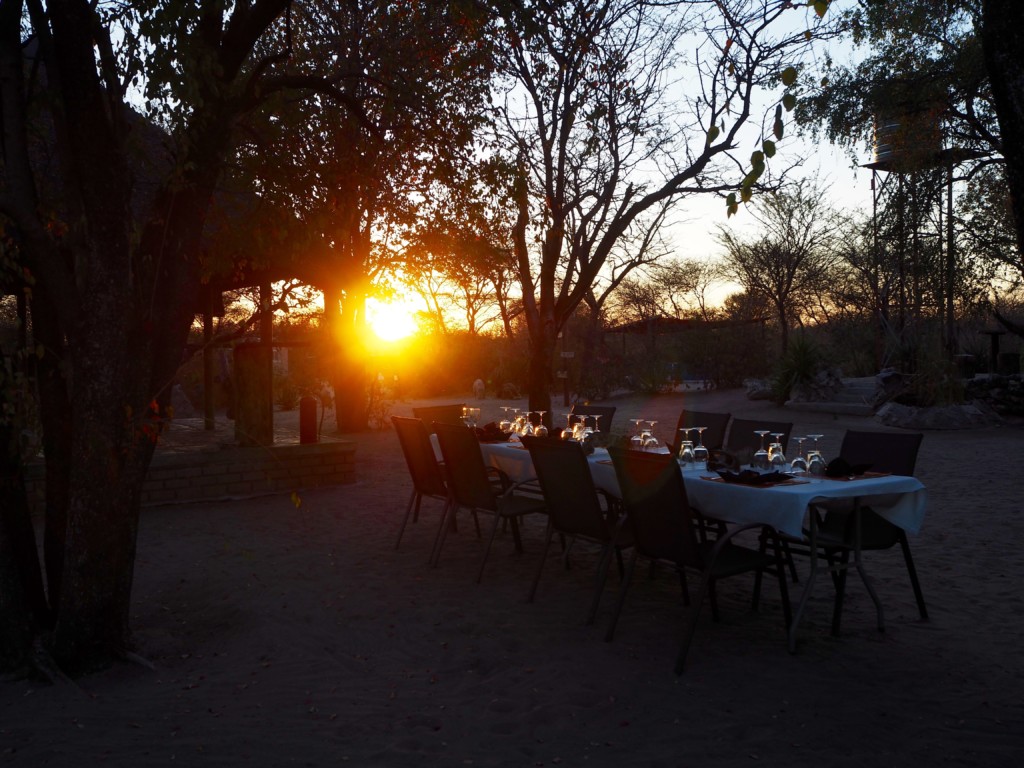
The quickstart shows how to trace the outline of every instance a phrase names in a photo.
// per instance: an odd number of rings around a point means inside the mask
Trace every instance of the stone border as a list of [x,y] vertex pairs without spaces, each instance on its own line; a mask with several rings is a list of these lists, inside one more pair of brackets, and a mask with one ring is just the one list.
[[[295,444],[245,448],[228,447],[217,451],[184,452],[154,456],[143,487],[142,506],[250,497],[355,482],[355,460],[356,444],[348,440],[305,444]],[[35,510],[43,509],[45,486],[44,469],[41,463],[27,467],[26,480],[30,503]]]

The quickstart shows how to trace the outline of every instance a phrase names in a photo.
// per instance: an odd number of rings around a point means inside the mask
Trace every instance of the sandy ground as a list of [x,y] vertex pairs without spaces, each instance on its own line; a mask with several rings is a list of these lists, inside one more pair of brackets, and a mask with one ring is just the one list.
[[[286,495],[227,502],[148,508],[142,518],[133,620],[139,652],[156,668],[125,663],[80,681],[80,689],[21,681],[0,683],[0,765],[37,766],[334,766],[613,766],[1017,766],[1024,755],[1024,661],[1021,654],[1024,521],[1019,470],[1024,432],[1018,425],[925,435],[917,472],[930,491],[924,530],[911,541],[932,619],[920,622],[899,551],[869,553],[868,565],[886,606],[887,632],[877,633],[871,602],[856,579],[850,582],[842,637],[830,637],[831,587],[821,580],[804,618],[798,654],[787,653],[777,592],[767,583],[759,613],[749,611],[750,579],[739,577],[720,584],[721,623],[703,611],[685,675],[674,677],[671,665],[685,621],[676,579],[668,571],[637,579],[612,644],[601,639],[620,584],[613,574],[595,626],[583,625],[596,555],[577,545],[568,572],[551,561],[533,605],[525,601],[540,549],[542,520],[527,525],[524,555],[515,556],[509,535],[498,538],[482,584],[473,583],[481,546],[468,524],[449,538],[438,569],[425,565],[441,506],[429,501],[396,552],[394,541],[411,485],[393,431],[358,435],[358,483],[304,492],[298,510]],[[822,431],[826,453],[835,452],[845,427],[874,428],[872,420],[788,412],[726,392],[615,401],[617,432],[631,415],[673,423],[681,406],[796,421],[795,434]],[[497,400],[484,400],[484,419],[500,416]],[[413,402],[396,403],[392,413],[409,415]]]

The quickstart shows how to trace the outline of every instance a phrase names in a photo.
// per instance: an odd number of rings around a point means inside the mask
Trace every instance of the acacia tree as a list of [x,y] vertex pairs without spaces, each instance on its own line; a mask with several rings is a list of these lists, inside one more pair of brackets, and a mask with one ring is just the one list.
[[[643,217],[659,206],[689,194],[741,188],[746,200],[776,148],[768,130],[781,138],[783,106],[793,106],[790,95],[767,120],[771,126],[753,141],[749,173],[741,180],[743,166],[731,153],[743,144],[743,131],[755,116],[755,97],[764,88],[791,82],[796,72],[788,68],[807,41],[803,30],[784,23],[793,16],[794,3],[738,0],[690,1],[665,4],[640,0],[558,1],[500,4],[498,69],[504,86],[495,99],[499,147],[517,171],[511,195],[518,213],[513,240],[530,342],[528,385],[531,409],[550,411],[551,368],[559,331],[595,284],[619,241],[642,228]],[[678,75],[682,96],[674,96],[668,85]],[[815,2],[815,10],[824,15],[828,2]],[[684,58],[683,46],[693,44],[694,51]],[[728,202],[733,211],[738,202],[734,194]]]
[[252,129],[241,153],[246,173],[256,177],[262,194],[291,211],[305,232],[309,251],[292,267],[323,291],[327,347],[337,352],[332,367],[338,430],[359,431],[367,424],[367,384],[364,341],[365,302],[384,275],[400,268],[406,244],[422,218],[421,209],[471,160],[473,133],[488,75],[483,16],[460,4],[419,1],[399,4],[378,0],[357,0],[342,4],[324,1],[305,3],[295,14],[292,34],[319,41],[295,57],[294,68],[315,77],[324,57],[334,57],[346,71],[360,74],[291,101]]
[[781,353],[786,354],[790,327],[800,318],[801,308],[820,291],[836,258],[838,239],[837,214],[827,215],[828,203],[819,190],[807,183],[798,183],[789,190],[769,193],[758,198],[752,210],[760,234],[755,238],[745,239],[729,229],[719,228],[719,240],[725,248],[722,266],[723,276],[741,285],[747,293],[763,297],[772,307],[779,326]]
[[[109,5],[76,0],[0,0],[0,129],[0,215],[15,244],[21,282],[14,288],[28,292],[37,386],[46,462],[46,600],[32,615],[3,613],[0,635],[19,622],[46,634],[46,646],[64,670],[82,672],[131,651],[129,615],[141,491],[203,281],[201,241],[210,203],[233,149],[238,121],[279,91],[311,80],[293,77],[287,65],[296,41],[288,35],[288,0],[258,0],[231,4],[158,0]],[[4,499],[0,549],[28,554],[18,580],[23,590],[40,581],[34,545],[10,519],[28,509],[11,510]],[[143,122],[125,100],[133,84],[144,90],[156,128]],[[277,44],[254,53],[269,31],[278,28]],[[10,666],[24,661],[25,647],[5,660]],[[335,84],[344,75],[336,67],[322,76]]]

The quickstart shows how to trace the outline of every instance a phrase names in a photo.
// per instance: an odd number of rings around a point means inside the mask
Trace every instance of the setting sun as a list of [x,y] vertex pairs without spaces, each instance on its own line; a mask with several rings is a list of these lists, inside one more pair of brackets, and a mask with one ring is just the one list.
[[412,312],[408,306],[400,303],[387,303],[370,300],[367,303],[367,319],[369,327],[377,337],[383,341],[396,341],[404,338],[416,332],[416,323]]

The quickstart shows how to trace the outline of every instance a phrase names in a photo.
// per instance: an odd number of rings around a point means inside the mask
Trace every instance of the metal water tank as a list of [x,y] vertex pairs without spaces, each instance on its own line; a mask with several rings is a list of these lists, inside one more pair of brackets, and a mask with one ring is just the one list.
[[874,119],[873,158],[872,164],[880,169],[900,172],[925,169],[940,164],[942,148],[941,110],[937,108],[925,109],[909,109],[877,114]]

